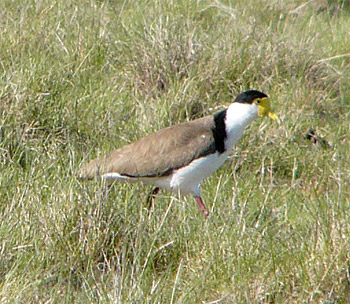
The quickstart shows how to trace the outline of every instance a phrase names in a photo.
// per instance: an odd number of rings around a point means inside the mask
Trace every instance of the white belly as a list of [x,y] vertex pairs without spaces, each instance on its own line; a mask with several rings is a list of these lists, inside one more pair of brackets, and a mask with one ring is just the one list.
[[153,185],[161,188],[170,190],[176,193],[180,193],[184,195],[188,194],[192,194],[196,196],[200,196],[199,182],[211,175],[214,172],[224,163],[230,152],[226,152],[221,154],[215,153],[202,158],[195,160],[185,167],[174,171],[171,175],[165,177],[153,178],[133,178],[122,176],[117,173],[112,173],[106,174],[102,177],[107,180],[117,180],[120,182],[124,182],[131,183],[140,181],[146,184]]
[[224,163],[227,158],[229,153],[224,153],[220,155],[217,153],[195,160],[187,166],[183,168],[176,170],[172,175],[170,183],[170,187],[172,191],[176,192],[180,192],[183,194],[192,194],[196,196],[200,196],[199,183],[204,179],[208,177],[220,167]]

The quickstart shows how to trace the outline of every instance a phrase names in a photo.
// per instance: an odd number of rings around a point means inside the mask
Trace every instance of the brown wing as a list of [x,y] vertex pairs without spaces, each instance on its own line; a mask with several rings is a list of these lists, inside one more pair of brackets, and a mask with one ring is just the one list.
[[108,173],[118,173],[121,175],[132,177],[149,177],[169,175],[174,170],[186,165],[195,159],[215,152],[215,145],[212,130],[214,123],[213,116],[209,116],[189,122],[162,129],[143,138],[136,142],[117,149],[106,155],[92,161],[79,170],[78,174],[81,178],[91,178]]

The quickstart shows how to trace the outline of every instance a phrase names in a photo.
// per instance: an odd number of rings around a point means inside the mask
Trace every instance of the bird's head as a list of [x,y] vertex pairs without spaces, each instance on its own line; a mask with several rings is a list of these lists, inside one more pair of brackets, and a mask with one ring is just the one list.
[[268,97],[265,93],[255,90],[250,90],[242,93],[241,93],[236,97],[235,102],[256,105],[258,109],[258,115],[261,117],[268,116],[274,120],[278,120],[278,116],[271,110],[270,102]]

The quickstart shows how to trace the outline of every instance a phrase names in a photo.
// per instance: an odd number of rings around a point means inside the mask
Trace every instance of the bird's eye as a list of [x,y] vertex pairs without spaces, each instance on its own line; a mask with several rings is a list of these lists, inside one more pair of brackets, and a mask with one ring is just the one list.
[[256,102],[258,105],[261,101],[261,99],[257,99]]

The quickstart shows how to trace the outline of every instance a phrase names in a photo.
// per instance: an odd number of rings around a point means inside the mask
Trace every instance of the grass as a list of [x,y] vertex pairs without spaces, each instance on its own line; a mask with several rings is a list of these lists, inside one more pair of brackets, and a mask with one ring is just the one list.
[[[0,303],[348,303],[350,295],[349,234],[350,159],[349,143],[350,68],[349,7],[345,1],[144,1],[17,1],[5,0],[0,3],[0,212],[2,220],[0,224]],[[249,88],[259,89],[269,94],[281,119],[280,126],[264,119],[252,123],[224,166],[202,184],[203,196],[212,214],[208,220],[203,219],[192,197],[178,199],[163,191],[149,217],[144,202],[150,188],[140,185],[115,185],[107,191],[101,182],[84,183],[76,180],[75,171],[86,161],[163,127],[214,113],[228,104],[238,92]],[[314,131],[314,136],[306,136],[311,127]]]

